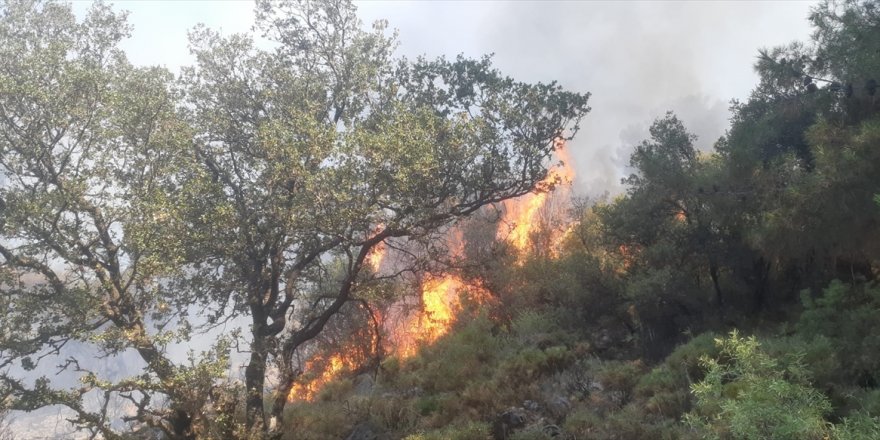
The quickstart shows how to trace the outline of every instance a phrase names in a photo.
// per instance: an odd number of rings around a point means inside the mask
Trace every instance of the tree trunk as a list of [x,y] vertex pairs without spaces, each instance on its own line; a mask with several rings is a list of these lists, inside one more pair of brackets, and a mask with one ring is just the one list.
[[753,293],[752,313],[756,314],[762,311],[766,303],[766,288],[771,264],[765,261],[764,257],[759,257],[757,261],[753,264],[754,270],[754,277],[755,283]]
[[246,424],[247,430],[250,435],[265,433],[267,428],[265,419],[263,399],[263,393],[265,381],[267,351],[264,338],[258,335],[255,330],[253,342],[251,344],[251,355],[245,371],[246,399]]
[[716,304],[720,318],[723,322],[724,316],[724,298],[723,293],[721,289],[719,281],[718,268],[717,262],[710,258],[710,275],[712,280],[715,293],[716,300]]
[[295,381],[296,375],[291,371],[287,371],[281,373],[278,389],[275,394],[270,417],[273,422],[270,425],[269,439],[281,438],[283,431],[281,424],[284,409],[286,405],[289,391],[292,387]]

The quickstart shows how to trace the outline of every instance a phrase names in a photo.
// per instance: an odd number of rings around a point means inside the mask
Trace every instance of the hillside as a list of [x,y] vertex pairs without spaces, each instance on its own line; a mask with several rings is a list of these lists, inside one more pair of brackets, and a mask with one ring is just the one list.
[[[0,438],[323,440],[483,440],[590,439],[845,440],[880,439],[880,35],[880,5],[875,1],[824,1],[811,9],[811,40],[760,50],[753,68],[760,79],[747,99],[731,101],[729,126],[719,139],[700,139],[675,112],[659,113],[642,142],[601,155],[593,168],[604,182],[623,167],[615,156],[630,152],[622,193],[586,198],[573,183],[592,165],[574,166],[574,141],[593,112],[591,93],[500,71],[493,56],[405,57],[398,52],[398,34],[382,19],[366,27],[351,0],[255,1],[253,27],[235,35],[198,25],[188,33],[191,63],[174,73],[165,66],[141,66],[130,60],[123,42],[133,32],[126,13],[101,2],[76,6],[56,0],[11,0],[0,5],[0,310]],[[710,106],[715,122],[719,107],[694,94],[687,109]],[[621,140],[640,130],[624,127]],[[57,423],[36,420],[53,413]]]
[[[487,241],[486,225],[476,220],[459,227],[471,238],[449,271],[466,280],[457,291],[471,298],[489,296],[491,300],[464,301],[444,336],[424,342],[414,355],[390,352],[371,367],[334,372],[308,400],[297,399],[284,415],[290,438],[407,439],[859,439],[880,438],[880,326],[876,318],[880,309],[880,115],[876,79],[880,74],[880,18],[872,3],[847,2],[841,6],[822,5],[811,17],[815,32],[813,41],[761,51],[756,67],[762,78],[747,101],[733,103],[731,125],[709,154],[696,150],[694,137],[673,113],[660,117],[631,157],[632,176],[625,180],[627,192],[611,200],[557,201],[518,221],[528,223],[527,234],[499,234]],[[518,208],[504,206],[500,226],[483,219],[498,231]]]

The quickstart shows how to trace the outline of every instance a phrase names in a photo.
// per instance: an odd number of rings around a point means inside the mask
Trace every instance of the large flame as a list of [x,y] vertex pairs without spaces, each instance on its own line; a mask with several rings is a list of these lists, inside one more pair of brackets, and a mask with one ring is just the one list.
[[[464,292],[468,292],[471,299],[479,303],[486,303],[493,296],[478,282],[469,282],[453,274],[425,275],[421,282],[419,290],[419,304],[414,307],[402,300],[392,306],[383,325],[393,344],[387,354],[393,354],[404,360],[416,355],[421,348],[434,342],[449,332],[463,306],[461,299]],[[517,251],[520,258],[527,253],[533,233],[541,227],[540,212],[548,202],[550,191],[560,185],[571,183],[575,175],[564,141],[560,138],[554,143],[554,154],[560,165],[552,168],[544,179],[536,185],[535,191],[522,197],[504,202],[505,214],[496,238],[509,242]],[[362,352],[353,347],[345,347],[336,354],[325,356],[316,355],[305,363],[306,377],[292,387],[288,396],[289,400],[313,400],[324,385],[344,373],[354,371],[363,365],[366,360]],[[375,273],[382,273],[387,251],[386,243],[378,243],[367,253],[366,262]],[[462,231],[454,227],[447,232],[448,251],[449,257],[461,257],[463,253]],[[561,239],[571,228],[561,231],[554,231],[549,244],[551,255],[556,255]]]
[[[408,306],[405,301],[400,301],[392,307],[396,309],[395,313],[389,317],[386,327],[394,345],[392,352],[400,358],[405,359],[414,356],[420,348],[433,343],[448,332],[462,308],[461,298],[464,293],[468,293],[471,299],[479,303],[485,303],[491,296],[479,281],[469,282],[453,274],[447,273],[427,274],[421,280],[419,288],[420,298],[416,307]],[[459,259],[464,257],[464,244],[463,231],[458,227],[454,226],[445,232],[446,255],[451,259]]]
[[[489,300],[491,294],[478,283],[469,283],[454,275],[426,275],[420,286],[420,307],[408,308],[403,304],[397,304],[397,312],[391,315],[392,319],[385,322],[386,331],[390,334],[393,345],[389,353],[405,359],[416,355],[421,348],[431,344],[444,335],[448,333],[462,307],[461,295],[466,291],[470,294],[470,298],[478,303],[484,303]],[[288,401],[304,400],[313,401],[324,386],[344,373],[349,373],[363,366],[367,360],[363,352],[354,345],[342,348],[338,353],[327,356],[315,355],[305,363],[304,369],[306,373],[288,392]],[[379,348],[374,335],[374,350]]]
[[421,347],[431,344],[444,335],[448,333],[462,307],[461,296],[466,290],[476,302],[483,303],[491,297],[487,290],[477,283],[468,283],[459,277],[449,274],[438,276],[426,276],[421,285],[421,309],[409,314],[403,318],[403,324],[392,330],[392,334],[395,344],[394,352],[398,357],[405,359],[414,356]]
[[[354,346],[344,347],[337,353],[328,356],[324,355],[313,355],[304,365],[305,376],[301,378],[291,388],[288,393],[288,401],[302,400],[313,401],[319,391],[329,382],[343,373],[352,371],[362,366],[366,361],[366,354]],[[368,251],[365,259],[368,266],[376,273],[380,272],[386,253],[386,246],[385,242],[379,242]],[[371,351],[378,349],[378,335],[373,334]],[[373,232],[377,233],[384,227],[380,223]]]
[[[547,205],[550,191],[561,185],[570,184],[573,180],[575,175],[570,156],[566,148],[564,139],[558,138],[554,143],[554,155],[559,162],[559,166],[551,168],[545,178],[537,184],[534,192],[515,199],[503,201],[504,215],[496,235],[498,239],[510,243],[520,256],[519,262],[522,263],[522,256],[527,253],[531,240],[532,235],[541,227],[539,212]],[[560,231],[553,231],[550,253],[555,256],[558,252],[558,246],[566,232]]]

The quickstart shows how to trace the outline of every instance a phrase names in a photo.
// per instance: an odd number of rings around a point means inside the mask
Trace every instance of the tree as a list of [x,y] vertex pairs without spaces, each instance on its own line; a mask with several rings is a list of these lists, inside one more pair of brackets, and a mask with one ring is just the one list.
[[[217,380],[227,367],[230,335],[223,335],[215,348],[182,364],[167,355],[167,344],[189,341],[195,332],[240,315],[250,318],[250,358],[245,373],[248,433],[262,436],[267,430],[262,408],[270,359],[276,363],[280,386],[275,390],[273,416],[280,416],[288,389],[297,376],[294,354],[369,283],[363,262],[372,248],[388,238],[422,239],[485,205],[527,193],[544,177],[553,143],[567,126],[573,131],[587,110],[587,95],[563,92],[558,85],[525,85],[504,77],[491,68],[490,60],[392,60],[393,39],[385,38],[382,23],[365,33],[348,2],[322,2],[287,5],[258,4],[261,27],[279,43],[275,51],[257,49],[248,35],[225,38],[203,28],[193,32],[193,51],[199,63],[184,73],[178,95],[164,69],[131,67],[117,45],[129,33],[124,16],[99,3],[79,22],[66,5],[25,1],[3,5],[0,26],[4,64],[0,76],[0,234],[2,305],[8,311],[0,325],[3,406],[26,411],[49,405],[65,405],[75,413],[72,423],[106,438],[119,438],[118,426],[106,409],[125,403],[134,410],[128,421],[164,430],[172,438],[219,435],[205,417],[217,403]],[[78,375],[83,386],[68,390],[54,387],[49,379],[28,380],[19,373],[67,355],[66,344],[91,345],[101,357],[136,352],[143,362],[142,370],[122,379],[104,377],[80,357],[68,357],[61,367]],[[194,326],[189,317],[193,304],[203,308],[204,326]],[[85,402],[96,394],[103,403],[96,407]]]
[[[301,346],[321,333],[330,320],[370,282],[363,262],[372,249],[387,239],[426,239],[451,223],[491,204],[530,192],[543,177],[555,141],[567,127],[573,133],[588,110],[587,95],[565,92],[556,84],[527,85],[504,77],[491,67],[490,59],[393,60],[394,38],[385,36],[385,23],[377,23],[370,32],[363,30],[352,4],[343,0],[290,4],[258,3],[258,28],[278,45],[272,50],[258,49],[249,35],[223,36],[202,28],[193,33],[192,49],[199,62],[183,74],[186,119],[194,129],[193,160],[180,162],[178,172],[167,175],[169,205],[168,218],[189,265],[180,287],[211,306],[216,319],[245,315],[249,320],[250,357],[245,371],[247,430],[254,435],[268,430],[263,407],[270,366],[277,367],[278,385],[272,392],[272,418],[278,420],[298,371],[295,356]],[[334,276],[329,267],[342,268],[342,275]]]
[[[106,407],[131,405],[130,421],[166,430],[172,436],[191,436],[189,419],[201,417],[191,408],[203,406],[185,384],[208,373],[212,364],[176,365],[166,354],[165,345],[190,337],[182,309],[169,307],[168,303],[181,304],[181,298],[164,289],[162,280],[176,270],[175,262],[159,258],[152,245],[162,241],[153,204],[163,175],[188,143],[188,131],[175,114],[175,95],[170,91],[171,74],[160,68],[137,68],[130,65],[117,45],[129,32],[124,16],[97,2],[82,21],[77,21],[69,6],[51,2],[17,1],[0,5],[0,55],[5,60],[0,68],[0,281],[2,285],[0,335],[0,401],[10,409],[27,411],[50,405],[63,405],[74,412],[72,423],[104,438],[120,438]],[[106,358],[133,352],[143,361],[140,369],[120,378],[108,378],[84,357],[70,357],[70,345],[89,346],[92,354]],[[53,360],[60,362],[59,369],[78,375],[81,387],[58,389],[45,376],[31,381],[19,373]]]
[[814,29],[811,44],[798,43],[763,51],[756,66],[762,81],[748,101],[734,105],[731,129],[718,145],[728,184],[742,194],[741,215],[750,225],[743,241],[768,261],[774,261],[775,271],[787,286],[789,299],[795,299],[799,288],[810,287],[816,291],[835,276],[872,276],[871,262],[877,253],[868,237],[876,236],[877,211],[871,204],[871,193],[876,190],[876,149],[869,148],[876,134],[876,113],[880,110],[873,86],[877,69],[876,44],[880,21],[874,1],[822,2],[813,9],[810,19]]
[[[670,112],[650,126],[651,137],[637,146],[630,159],[630,166],[636,171],[623,182],[628,185],[626,196],[609,205],[599,207],[597,211],[607,231],[607,239],[612,249],[624,249],[631,257],[627,272],[627,299],[635,304],[639,314],[638,321],[643,327],[644,344],[652,356],[664,354],[667,348],[654,342],[654,338],[661,338],[671,343],[683,329],[698,325],[697,310],[703,306],[705,294],[713,290],[716,308],[723,317],[725,299],[720,278],[728,244],[725,239],[726,231],[722,226],[723,213],[718,212],[717,207],[728,194],[719,188],[717,158],[701,156],[694,145],[696,137],[688,132],[681,121]],[[670,314],[677,316],[676,320],[667,319]]]

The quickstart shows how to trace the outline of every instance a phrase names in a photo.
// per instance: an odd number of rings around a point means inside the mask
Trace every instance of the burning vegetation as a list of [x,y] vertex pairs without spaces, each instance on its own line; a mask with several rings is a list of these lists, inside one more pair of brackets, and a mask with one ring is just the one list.
[[[302,375],[288,392],[288,401],[313,401],[323,386],[342,375],[360,370],[375,357],[395,356],[402,361],[412,357],[422,348],[432,344],[450,331],[466,302],[479,305],[489,303],[495,298],[480,279],[469,279],[455,273],[454,267],[421,273],[415,284],[419,295],[404,297],[394,302],[381,314],[379,326],[387,344],[381,347],[375,333],[367,337],[358,332],[338,349],[318,352],[303,363]],[[516,264],[521,265],[533,247],[532,243],[539,234],[546,234],[551,254],[556,255],[563,237],[572,229],[572,224],[564,224],[560,218],[565,217],[558,206],[548,206],[555,201],[560,206],[570,205],[570,184],[576,175],[564,139],[560,138],[554,144],[555,164],[529,194],[502,202],[500,207],[501,217],[497,222],[495,234],[497,243],[507,247],[514,255]],[[366,258],[367,265],[378,275],[391,275],[387,258],[406,258],[398,255],[383,242],[371,249]],[[446,232],[447,259],[463,259],[465,245],[462,232],[456,225]],[[367,354],[361,347],[364,341],[369,341],[372,352]]]

